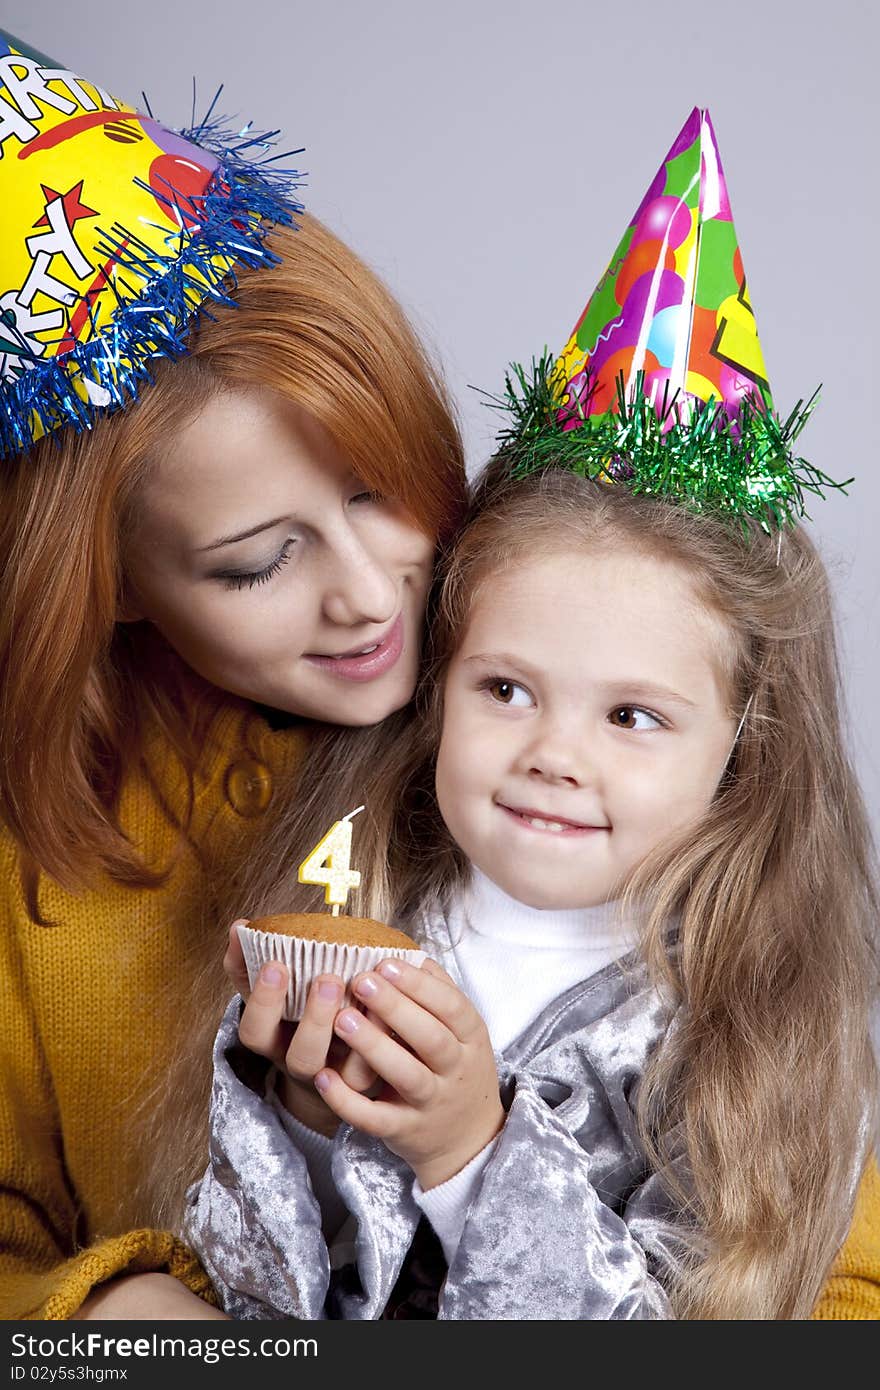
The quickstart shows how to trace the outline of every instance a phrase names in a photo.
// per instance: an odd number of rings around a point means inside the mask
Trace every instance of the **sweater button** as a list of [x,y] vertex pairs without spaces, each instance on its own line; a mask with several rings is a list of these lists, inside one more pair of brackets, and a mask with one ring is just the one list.
[[264,812],[270,801],[272,793],[272,780],[269,768],[264,764],[249,758],[243,758],[228,767],[225,777],[225,792],[227,800],[237,814],[245,818],[253,818]]

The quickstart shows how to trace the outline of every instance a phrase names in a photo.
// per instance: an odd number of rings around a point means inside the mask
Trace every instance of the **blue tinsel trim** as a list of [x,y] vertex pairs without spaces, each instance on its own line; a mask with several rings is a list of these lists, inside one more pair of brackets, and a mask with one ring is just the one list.
[[[210,303],[233,305],[236,286],[235,266],[225,269],[212,263],[220,256],[247,267],[276,265],[279,259],[264,243],[275,224],[290,225],[304,207],[292,197],[302,180],[297,170],[269,167],[287,155],[265,155],[274,145],[278,132],[231,131],[224,120],[211,117],[212,106],[204,121],[176,133],[214,155],[219,162],[205,193],[193,202],[169,189],[168,201],[199,226],[168,237],[167,255],[148,247],[128,229],[115,225],[103,235],[102,253],[115,256],[130,286],[139,281],[136,300],[119,303],[111,320],[101,327],[99,335],[58,357],[39,359],[14,382],[0,385],[0,458],[26,450],[35,443],[34,415],[47,435],[63,424],[81,430],[90,428],[96,418],[134,400],[143,384],[152,380],[150,366],[159,358],[185,355],[189,333],[196,319],[210,313]],[[83,400],[73,387],[74,376],[89,384],[101,404]],[[256,148],[265,152],[261,158],[249,157]]]

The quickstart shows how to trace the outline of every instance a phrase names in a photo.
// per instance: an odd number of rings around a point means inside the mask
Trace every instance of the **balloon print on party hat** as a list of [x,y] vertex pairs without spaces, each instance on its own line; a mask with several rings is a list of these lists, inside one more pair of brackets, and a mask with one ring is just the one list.
[[[706,402],[713,399],[736,409],[746,393],[754,392],[770,406],[769,386],[710,115],[695,107],[670,150],[616,250],[605,276],[591,297],[559,360],[568,393],[582,399],[588,414],[615,408],[614,380],[622,372],[628,395],[640,370],[644,374],[643,387],[651,402],[672,390]],[[601,383],[591,398],[583,396],[587,370]]]
[[845,488],[794,454],[794,444],[817,398],[799,403],[783,422],[775,412],[716,140],[708,111],[695,108],[679,133],[631,221],[560,355],[533,361],[531,375],[516,365],[507,378],[503,407],[514,419],[498,440],[517,476],[556,463],[605,482],[625,484],[634,492],[668,495],[699,509],[710,507],[778,527],[805,514],[804,490],[823,495],[822,486]]
[[292,199],[299,175],[273,165],[272,142],[277,132],[256,136],[249,127],[232,134],[212,111],[186,131],[175,132],[0,30],[0,403],[0,457],[22,450],[59,425],[88,428],[97,415],[133,399],[158,360],[183,354],[193,321],[213,303],[234,303],[235,267],[277,264],[264,239],[275,223],[289,224],[301,207]]

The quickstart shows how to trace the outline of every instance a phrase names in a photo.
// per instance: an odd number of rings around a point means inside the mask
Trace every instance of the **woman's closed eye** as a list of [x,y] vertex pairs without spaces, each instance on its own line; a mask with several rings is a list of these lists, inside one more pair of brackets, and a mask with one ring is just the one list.
[[[627,731],[645,731],[652,729],[669,727],[665,720],[641,707],[633,705],[617,705],[609,713],[609,721],[617,728]],[[640,725],[630,722],[641,716],[650,723]],[[621,721],[620,716],[624,717]]]
[[491,699],[498,704],[522,708],[529,707],[534,704],[534,699],[526,687],[512,680],[494,676],[490,676],[480,683],[480,690],[485,691]]
[[223,581],[224,587],[228,589],[240,590],[244,588],[252,588],[257,585],[266,583],[273,578],[290,559],[296,542],[295,538],[291,537],[286,540],[277,555],[265,566],[255,571],[226,571],[218,572],[210,577]]
[[361,505],[369,503],[378,504],[382,503],[386,500],[385,495],[378,491],[364,488],[357,491],[349,500],[350,504],[356,504]]

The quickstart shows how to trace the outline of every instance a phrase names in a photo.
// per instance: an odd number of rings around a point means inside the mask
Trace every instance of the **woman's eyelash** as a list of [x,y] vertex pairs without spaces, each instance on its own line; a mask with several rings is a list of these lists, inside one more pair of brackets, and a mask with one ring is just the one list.
[[235,573],[217,574],[217,578],[223,580],[225,589],[240,590],[246,587],[250,589],[257,585],[268,582],[289,560],[295,543],[295,538],[289,538],[284,543],[278,555],[266,566],[261,570],[243,573]]
[[[256,586],[268,582],[290,558],[295,543],[295,538],[289,538],[282,547],[278,555],[266,566],[261,570],[249,572],[220,572],[212,577],[223,581],[225,588],[232,590],[251,589]],[[350,502],[367,502],[380,503],[384,501],[384,495],[377,491],[364,489],[351,497]]]

